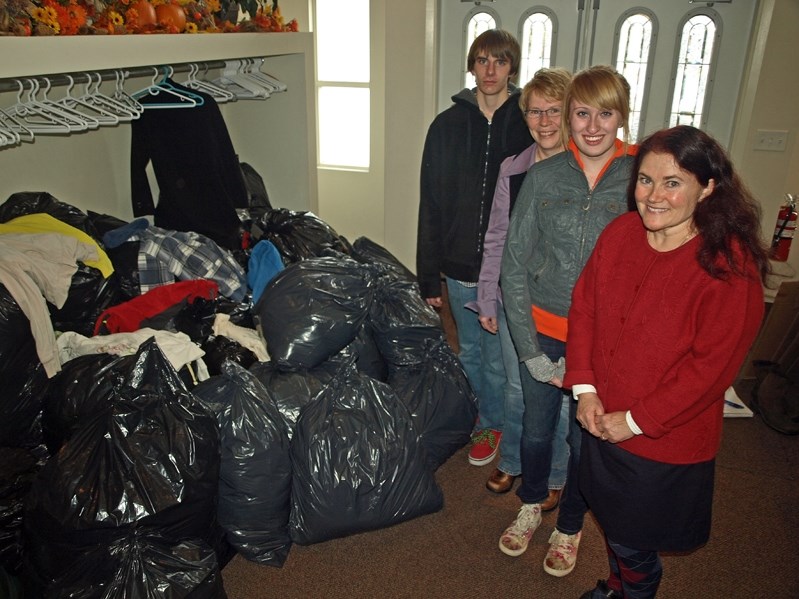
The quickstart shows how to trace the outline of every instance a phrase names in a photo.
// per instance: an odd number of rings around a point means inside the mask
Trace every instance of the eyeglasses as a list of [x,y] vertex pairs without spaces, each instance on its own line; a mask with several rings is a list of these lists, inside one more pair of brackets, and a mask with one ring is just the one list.
[[554,119],[560,117],[561,113],[561,108],[554,107],[544,110],[534,109],[526,110],[522,113],[526,116],[536,120],[540,119],[546,114],[550,119]]

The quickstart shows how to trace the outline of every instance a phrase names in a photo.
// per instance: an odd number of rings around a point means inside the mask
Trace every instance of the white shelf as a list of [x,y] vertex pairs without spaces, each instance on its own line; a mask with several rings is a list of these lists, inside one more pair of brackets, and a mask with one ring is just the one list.
[[123,68],[249,57],[307,53],[312,56],[313,40],[311,33],[286,32],[281,33],[154,34],[22,37],[12,36],[0,36],[0,78],[9,78],[95,70],[109,70]]

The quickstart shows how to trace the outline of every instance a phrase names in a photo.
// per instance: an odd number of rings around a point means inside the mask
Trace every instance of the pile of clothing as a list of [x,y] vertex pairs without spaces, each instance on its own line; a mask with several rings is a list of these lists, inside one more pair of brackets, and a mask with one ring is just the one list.
[[32,596],[162,596],[225,597],[220,570],[235,553],[262,564],[281,567],[293,543],[310,544],[391,525],[442,509],[443,499],[434,471],[468,441],[476,416],[476,401],[457,359],[445,341],[437,314],[420,298],[414,275],[386,250],[363,236],[351,244],[312,213],[269,208],[253,216],[242,211],[242,248],[230,251],[197,232],[162,229],[141,218],[128,223],[112,216],[85,212],[46,193],[22,192],[0,204],[0,521],[0,582],[14,580]]

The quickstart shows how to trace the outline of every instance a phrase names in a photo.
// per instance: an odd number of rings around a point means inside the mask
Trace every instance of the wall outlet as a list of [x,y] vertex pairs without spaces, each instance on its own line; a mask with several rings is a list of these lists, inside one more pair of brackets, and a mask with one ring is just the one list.
[[753,149],[767,151],[785,151],[787,142],[788,130],[756,130]]

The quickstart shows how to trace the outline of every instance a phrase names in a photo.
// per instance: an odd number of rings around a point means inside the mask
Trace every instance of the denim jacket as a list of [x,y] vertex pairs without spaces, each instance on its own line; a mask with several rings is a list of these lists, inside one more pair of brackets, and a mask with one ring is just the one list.
[[567,316],[571,301],[572,290],[581,271],[587,261],[602,230],[615,217],[627,211],[626,193],[634,156],[624,155],[614,158],[591,190],[573,151],[567,151],[534,165],[525,178],[512,213],[501,268],[501,286],[509,327],[519,358],[523,362],[543,354],[538,344],[531,309],[533,305],[560,316]]

